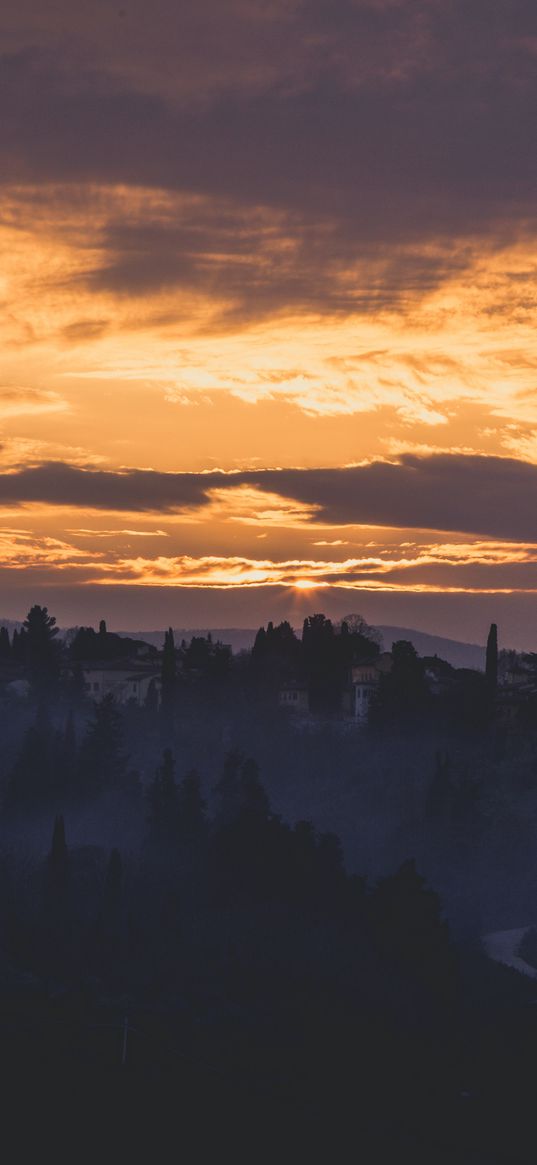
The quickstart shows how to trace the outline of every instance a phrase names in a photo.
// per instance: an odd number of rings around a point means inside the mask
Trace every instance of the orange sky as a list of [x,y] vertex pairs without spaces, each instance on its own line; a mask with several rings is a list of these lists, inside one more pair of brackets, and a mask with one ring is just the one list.
[[[159,0],[150,27],[140,3],[114,16],[107,5],[58,4],[50,21],[36,4],[26,0],[0,19],[8,119],[0,135],[0,305],[1,542],[0,615],[23,618],[25,601],[43,596],[61,621],[85,622],[99,609],[127,627],[160,626],[159,603],[175,625],[254,624],[263,618],[313,607],[419,626],[482,639],[495,600],[508,638],[520,640],[528,611],[537,610],[537,524],[534,520],[537,454],[534,132],[528,111],[535,77],[535,15],[530,4],[482,3],[340,0],[335,3],[204,1],[197,12]],[[142,470],[166,474],[221,472],[202,496],[162,505],[157,491],[118,506],[113,477]],[[98,488],[73,496],[68,485],[28,489],[25,471],[50,464],[75,467]],[[346,466],[373,467],[344,506],[329,504],[319,469],[331,470],[330,491]],[[439,466],[443,476],[437,505],[423,509],[411,475],[427,490]],[[467,510],[458,493],[471,470]],[[309,471],[296,488],[288,469]]]

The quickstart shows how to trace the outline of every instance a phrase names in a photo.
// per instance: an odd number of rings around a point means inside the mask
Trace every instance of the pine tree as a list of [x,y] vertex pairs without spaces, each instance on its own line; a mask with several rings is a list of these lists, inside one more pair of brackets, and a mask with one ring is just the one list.
[[83,782],[87,791],[98,792],[110,789],[125,789],[134,785],[134,776],[129,770],[127,757],[123,749],[122,719],[111,694],[106,694],[103,699],[95,704],[93,718],[88,724],[85,738],[81,750],[81,765]]
[[59,631],[55,617],[49,615],[46,607],[35,605],[30,610],[23,625],[24,635],[24,655],[30,681],[37,698],[48,702],[53,695],[59,678],[60,647],[56,640]]

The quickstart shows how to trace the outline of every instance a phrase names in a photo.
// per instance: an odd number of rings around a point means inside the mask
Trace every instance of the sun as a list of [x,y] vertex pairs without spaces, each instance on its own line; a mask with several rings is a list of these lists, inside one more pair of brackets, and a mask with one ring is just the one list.
[[321,584],[309,579],[299,579],[293,583],[293,587],[298,590],[305,591],[313,590]]

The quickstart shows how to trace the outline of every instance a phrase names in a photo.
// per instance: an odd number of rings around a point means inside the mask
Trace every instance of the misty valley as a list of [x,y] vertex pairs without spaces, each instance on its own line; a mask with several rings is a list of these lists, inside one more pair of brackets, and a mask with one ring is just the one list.
[[180,1098],[181,1133],[209,1143],[215,1124],[252,1146],[291,1125],[304,1151],[354,1140],[358,1160],[383,1161],[395,1152],[416,1162],[532,1161],[533,1061],[537,1044],[537,656],[500,650],[493,624],[480,669],[456,667],[437,656],[420,656],[408,639],[388,643],[358,615],[335,623],[316,613],[297,631],[286,622],[261,627],[251,648],[235,651],[209,634],[178,640],[169,628],[159,644],[97,628],[59,629],[46,607],[34,605],[23,622],[0,630],[0,695],[2,714],[2,805],[0,821],[0,1060],[14,1097],[32,1085],[44,1104],[67,1088],[91,1091],[134,1139],[133,1104],[167,1136]]

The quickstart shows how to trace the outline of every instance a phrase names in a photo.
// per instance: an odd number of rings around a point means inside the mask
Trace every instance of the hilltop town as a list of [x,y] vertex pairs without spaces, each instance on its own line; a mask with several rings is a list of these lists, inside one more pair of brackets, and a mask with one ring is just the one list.
[[344,726],[418,727],[421,720],[463,726],[493,721],[506,727],[529,724],[537,714],[537,653],[498,649],[497,627],[493,623],[480,668],[456,667],[436,654],[419,656],[411,641],[400,638],[385,649],[380,632],[355,614],[336,624],[319,612],[306,618],[299,633],[286,621],[261,627],[250,650],[232,651],[231,646],[208,634],[196,634],[177,642],[171,628],[163,632],[161,647],[144,639],[110,632],[102,619],[98,628],[80,627],[61,632],[46,608],[35,605],[23,624],[0,625],[0,698],[4,703],[36,701],[78,711],[109,696],[120,708],[135,706],[173,721],[193,698],[203,698],[219,690],[247,692],[252,704],[291,715],[296,726],[306,729],[326,720]]

